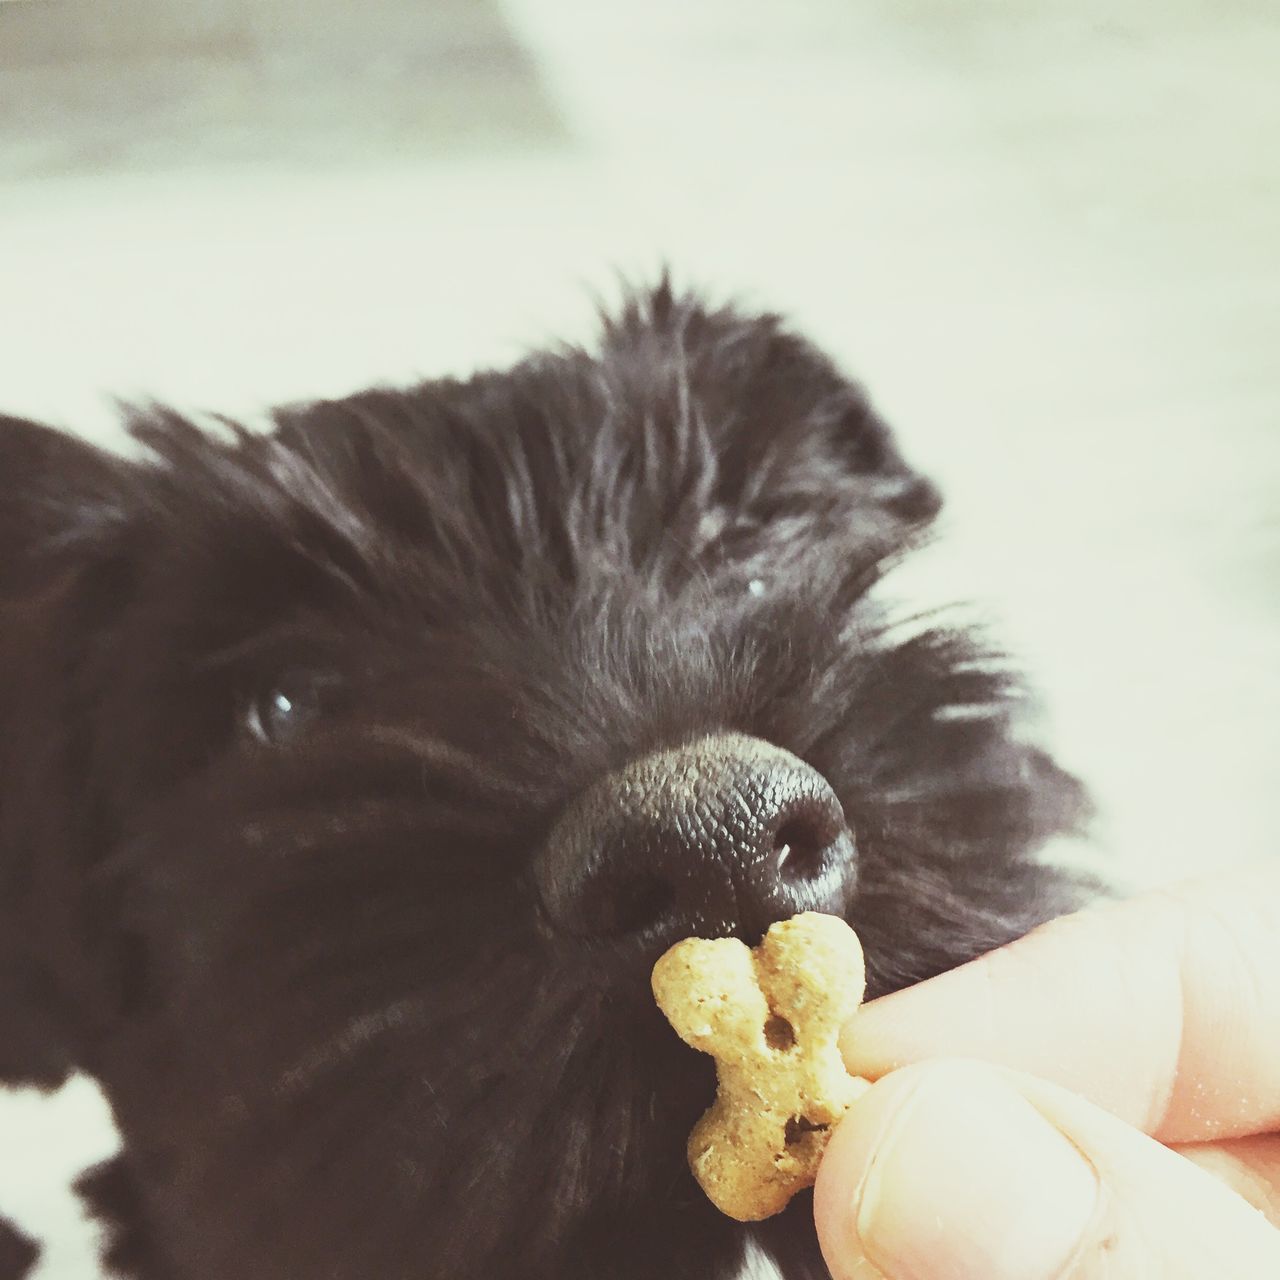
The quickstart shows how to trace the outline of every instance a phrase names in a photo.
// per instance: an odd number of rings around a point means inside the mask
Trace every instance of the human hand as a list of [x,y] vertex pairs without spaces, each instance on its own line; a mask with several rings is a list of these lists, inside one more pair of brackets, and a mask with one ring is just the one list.
[[822,1250],[836,1280],[1124,1280],[1128,1277],[1230,1280],[1280,1276],[1280,864],[1091,910],[1053,922],[1011,945],[938,978],[864,1006],[845,1032],[842,1047],[849,1071],[878,1081],[834,1133],[819,1173],[814,1207]]

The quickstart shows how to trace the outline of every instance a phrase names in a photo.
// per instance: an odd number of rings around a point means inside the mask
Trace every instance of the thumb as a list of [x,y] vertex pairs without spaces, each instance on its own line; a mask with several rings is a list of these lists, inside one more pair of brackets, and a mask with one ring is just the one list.
[[834,1133],[820,1170],[814,1200],[822,1251],[836,1280],[1095,1280],[1120,1276],[1159,1276],[1174,1280],[1256,1280],[1259,1275],[1280,1275],[1280,1234],[1264,1215],[1196,1165],[1077,1096],[1038,1079],[975,1063],[948,1059],[906,1068],[874,1085]]

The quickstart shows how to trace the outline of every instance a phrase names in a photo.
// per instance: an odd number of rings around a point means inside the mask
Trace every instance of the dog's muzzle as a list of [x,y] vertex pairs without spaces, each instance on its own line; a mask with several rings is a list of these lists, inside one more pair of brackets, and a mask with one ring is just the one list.
[[641,758],[593,785],[569,806],[552,831],[535,864],[535,876],[548,926],[560,935],[585,940],[630,941],[653,955],[682,936],[739,936],[755,941],[771,923],[808,909],[843,914],[853,892],[857,869],[855,841],[835,792],[816,770],[785,750],[753,737],[722,733]]

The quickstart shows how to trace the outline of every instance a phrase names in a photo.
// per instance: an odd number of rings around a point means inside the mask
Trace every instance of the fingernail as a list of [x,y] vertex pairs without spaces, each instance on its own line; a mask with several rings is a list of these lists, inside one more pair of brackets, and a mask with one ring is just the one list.
[[916,1090],[903,1100],[874,1153],[855,1204],[853,1220],[861,1250],[891,1280],[1056,1280],[1077,1248],[1095,1213],[1098,1197],[1097,1175],[1079,1151],[1010,1086],[983,1068],[955,1065],[923,1071]]

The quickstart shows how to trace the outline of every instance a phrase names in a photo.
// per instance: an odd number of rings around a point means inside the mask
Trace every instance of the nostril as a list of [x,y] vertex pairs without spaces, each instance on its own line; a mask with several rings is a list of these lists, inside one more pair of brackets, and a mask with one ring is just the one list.
[[784,880],[792,883],[815,878],[826,869],[826,854],[833,837],[827,824],[807,815],[790,817],[782,823],[774,836],[774,848],[779,873]]
[[673,885],[658,875],[641,873],[624,878],[616,885],[608,903],[604,907],[601,918],[593,931],[600,934],[619,935],[640,932],[656,923],[670,913],[675,907],[676,895]]

